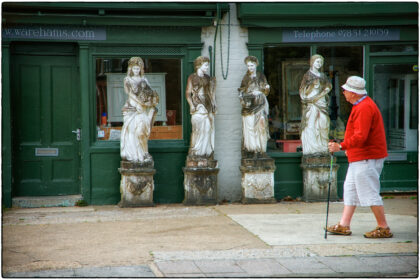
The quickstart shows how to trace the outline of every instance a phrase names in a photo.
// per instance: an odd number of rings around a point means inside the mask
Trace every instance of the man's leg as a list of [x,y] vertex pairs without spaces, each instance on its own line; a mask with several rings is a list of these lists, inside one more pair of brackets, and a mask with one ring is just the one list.
[[350,205],[344,205],[343,213],[340,221],[340,225],[343,226],[350,226],[351,220],[356,208],[356,206]]
[[371,206],[371,209],[377,221],[377,225],[382,228],[387,228],[388,226],[385,215],[384,207],[381,205],[377,206]]

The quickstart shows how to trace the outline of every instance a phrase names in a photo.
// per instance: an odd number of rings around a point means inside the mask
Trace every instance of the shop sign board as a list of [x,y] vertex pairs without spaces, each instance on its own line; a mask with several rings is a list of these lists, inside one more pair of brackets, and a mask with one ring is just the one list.
[[78,27],[66,26],[54,26],[34,25],[29,26],[7,26],[3,27],[2,34],[2,39],[26,39],[49,40],[70,41],[91,41],[106,40],[106,29],[103,27],[86,27],[82,26]]
[[359,28],[287,28],[282,31],[282,42],[290,43],[291,42],[356,42],[379,41],[396,41],[400,40],[400,30],[396,28],[380,27],[361,27]]

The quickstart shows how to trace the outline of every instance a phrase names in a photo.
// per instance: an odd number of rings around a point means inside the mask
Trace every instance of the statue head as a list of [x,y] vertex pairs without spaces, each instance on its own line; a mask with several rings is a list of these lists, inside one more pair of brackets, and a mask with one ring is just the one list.
[[257,57],[253,56],[248,56],[244,59],[244,63],[247,64],[249,63],[247,62],[251,62],[257,65],[256,66],[260,65],[259,64]]
[[140,67],[140,76],[143,76],[144,74],[144,64],[143,60],[139,57],[131,57],[129,61],[128,60],[128,64],[127,75],[129,76],[133,76],[134,74],[132,70],[133,67],[136,66]]
[[318,58],[319,59],[321,60],[321,66],[319,67],[317,67],[317,69],[321,69],[324,63],[324,59],[323,56],[319,55],[320,54],[316,54],[312,56],[311,55],[310,62],[310,66],[311,68],[314,67],[314,64]]
[[208,57],[201,56],[197,57],[194,61],[194,70],[197,71],[205,62],[210,63],[210,61]]
[[258,59],[254,56],[247,56],[244,61],[245,64],[247,65],[248,71],[247,73],[250,75],[256,72],[256,69],[259,64]]

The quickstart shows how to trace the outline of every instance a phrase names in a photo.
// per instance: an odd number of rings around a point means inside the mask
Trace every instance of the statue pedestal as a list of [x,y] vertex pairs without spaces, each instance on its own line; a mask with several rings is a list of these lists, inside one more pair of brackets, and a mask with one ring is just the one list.
[[249,203],[276,203],[274,196],[274,177],[275,165],[274,160],[267,156],[256,158],[243,158],[241,162],[240,170],[242,174],[242,203],[248,204]]
[[184,190],[185,194],[183,204],[188,205],[212,205],[217,204],[217,175],[219,171],[217,167],[217,161],[211,158],[192,156],[188,156],[186,162],[186,167],[183,168],[184,176]]
[[154,206],[153,197],[154,183],[153,176],[155,172],[153,160],[145,163],[136,163],[122,160],[119,170],[121,177],[120,189],[121,195],[121,200],[118,204],[119,207],[131,207]]
[[[302,158],[302,162],[301,167],[303,170],[303,200],[307,202],[327,201],[328,195],[328,191],[330,168],[331,160],[330,155],[326,154],[320,155],[304,155]],[[339,165],[335,163],[336,159],[334,156],[333,162],[332,179],[330,193],[330,201],[338,201],[337,188],[337,172]]]

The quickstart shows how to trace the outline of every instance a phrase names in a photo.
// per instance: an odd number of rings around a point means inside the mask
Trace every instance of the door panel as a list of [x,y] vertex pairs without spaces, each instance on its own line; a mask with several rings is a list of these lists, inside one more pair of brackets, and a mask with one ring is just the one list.
[[22,196],[67,195],[80,193],[79,164],[80,164],[79,153],[80,146],[73,131],[80,127],[80,107],[78,90],[79,86],[76,61],[74,56],[43,56],[15,55],[12,59],[12,89],[13,97],[12,101],[14,148],[13,156],[14,164],[14,177],[13,196]]

